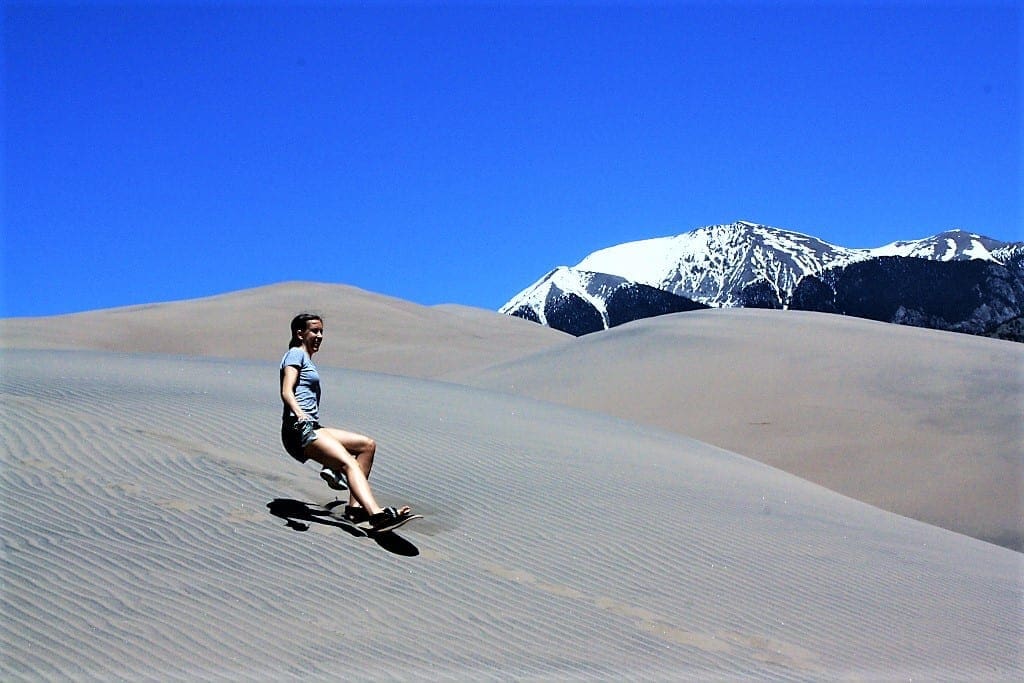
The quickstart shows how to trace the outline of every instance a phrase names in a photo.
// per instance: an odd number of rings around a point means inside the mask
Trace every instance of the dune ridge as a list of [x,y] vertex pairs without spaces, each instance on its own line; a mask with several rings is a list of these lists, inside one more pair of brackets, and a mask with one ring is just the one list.
[[[6,678],[331,677],[412,678],[746,678],[782,680],[933,678],[1016,679],[1021,675],[1021,554],[883,511],[738,455],[657,428],[515,396],[439,382],[325,367],[325,418],[376,436],[381,449],[374,484],[385,503],[409,503],[428,516],[390,545],[319,523],[298,533],[267,512],[267,504],[280,498],[323,504],[332,498],[313,470],[287,458],[277,442],[276,366],[272,363],[92,352],[5,350],[0,438],[3,562],[0,672]],[[566,524],[566,509],[586,514],[584,524]]]
[[596,411],[674,431],[756,459],[873,505],[1017,550],[1024,548],[1024,345],[960,334],[898,326],[832,315],[799,312],[720,309],[656,317],[580,338],[576,343],[543,350],[487,368],[458,371],[447,377],[453,381]]
[[39,318],[12,318],[0,320],[0,337],[5,348],[76,349],[250,359],[280,358],[288,340],[290,318],[303,311],[323,315],[328,339],[317,358],[320,364],[416,377],[434,377],[451,371],[493,364],[573,339],[570,335],[519,319],[468,307],[445,305],[429,307],[343,285],[306,282],[287,282],[197,299],[126,307]]

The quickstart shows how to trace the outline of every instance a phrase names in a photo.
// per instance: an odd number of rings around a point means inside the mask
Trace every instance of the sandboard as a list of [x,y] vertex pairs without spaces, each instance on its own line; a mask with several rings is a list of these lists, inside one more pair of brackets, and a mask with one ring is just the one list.
[[285,519],[289,526],[298,530],[308,530],[308,521],[340,527],[356,535],[380,536],[391,532],[416,519],[423,519],[422,515],[414,514],[403,517],[396,521],[392,526],[382,530],[373,529],[368,522],[355,523],[347,519],[342,513],[334,510],[338,507],[344,505],[343,501],[336,501],[322,505],[287,499],[276,499],[267,505],[273,515]]
[[368,521],[364,522],[354,523],[343,516],[345,515],[334,512],[335,508],[343,505],[342,501],[335,501],[324,506],[324,509],[330,511],[332,518],[338,520],[355,528],[369,535],[389,533],[403,526],[409,522],[418,519],[423,519],[423,515],[417,514],[412,514],[404,516],[397,520],[390,526],[384,529],[374,529]]
[[423,519],[423,515],[416,514],[412,514],[400,518],[390,526],[385,529],[375,529],[370,526],[369,522],[364,522],[354,525],[360,530],[369,535],[388,533],[393,531],[403,526],[409,522],[418,519]]

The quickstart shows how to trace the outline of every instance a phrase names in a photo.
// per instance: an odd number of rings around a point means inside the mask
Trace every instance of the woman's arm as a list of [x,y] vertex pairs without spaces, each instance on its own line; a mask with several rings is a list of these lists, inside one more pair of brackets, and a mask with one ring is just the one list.
[[301,409],[298,404],[295,394],[295,387],[297,386],[299,375],[299,368],[289,365],[283,368],[281,372],[281,398],[283,402],[292,412],[297,417],[298,421],[308,420],[309,419]]

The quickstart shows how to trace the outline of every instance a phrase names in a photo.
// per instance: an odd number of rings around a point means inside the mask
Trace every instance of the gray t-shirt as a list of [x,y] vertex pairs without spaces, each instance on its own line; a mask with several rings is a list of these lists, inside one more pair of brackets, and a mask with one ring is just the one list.
[[[284,356],[281,363],[281,372],[288,366],[296,367],[299,371],[298,381],[295,387],[295,397],[300,408],[309,418],[319,421],[319,404],[321,392],[320,385],[320,379],[317,369],[302,347],[291,347]],[[282,415],[284,421],[294,421],[296,417],[286,404]]]

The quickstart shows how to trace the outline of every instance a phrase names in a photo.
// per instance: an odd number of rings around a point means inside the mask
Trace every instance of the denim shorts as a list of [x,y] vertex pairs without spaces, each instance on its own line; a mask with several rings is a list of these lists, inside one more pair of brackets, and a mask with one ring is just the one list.
[[309,458],[304,453],[305,447],[317,440],[316,430],[321,428],[317,421],[308,421],[292,422],[286,421],[282,423],[281,436],[282,443],[286,451],[294,458],[301,463],[305,463]]

